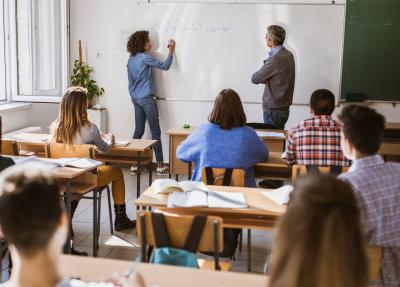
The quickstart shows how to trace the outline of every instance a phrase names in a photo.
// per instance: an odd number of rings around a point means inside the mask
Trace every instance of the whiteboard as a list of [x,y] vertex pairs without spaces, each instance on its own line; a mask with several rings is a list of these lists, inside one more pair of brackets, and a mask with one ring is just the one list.
[[167,54],[166,44],[169,38],[173,38],[177,41],[176,51],[171,69],[167,72],[155,70],[154,75],[157,96],[161,98],[189,100],[213,100],[222,89],[231,88],[237,91],[244,102],[261,103],[264,86],[251,84],[251,75],[261,67],[269,51],[265,40],[266,28],[272,24],[278,24],[286,28],[287,34],[285,45],[294,54],[296,65],[296,80],[293,104],[308,104],[311,93],[316,89],[325,88],[330,90],[339,98],[345,10],[345,5],[258,4],[142,3],[138,3],[135,30],[144,29],[149,30],[153,43],[153,55],[159,59],[164,59]]

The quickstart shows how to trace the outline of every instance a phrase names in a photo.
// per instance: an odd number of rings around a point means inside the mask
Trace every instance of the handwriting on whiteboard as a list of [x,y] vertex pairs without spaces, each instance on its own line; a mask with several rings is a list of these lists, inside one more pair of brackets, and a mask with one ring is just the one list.
[[169,33],[184,32],[210,33],[208,34],[217,33],[229,33],[232,29],[232,25],[230,21],[220,21],[220,22],[212,24],[207,23],[195,22],[183,24],[168,23],[163,25],[157,24],[152,25],[148,28],[152,31],[165,32]]

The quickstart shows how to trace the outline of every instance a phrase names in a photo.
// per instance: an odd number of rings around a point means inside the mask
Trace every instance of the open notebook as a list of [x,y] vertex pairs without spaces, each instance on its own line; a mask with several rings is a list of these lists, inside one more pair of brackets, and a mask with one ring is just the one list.
[[176,180],[172,179],[157,179],[152,183],[152,187],[153,191],[157,194],[166,194],[174,192],[182,192],[197,191],[195,190],[202,191],[208,191],[208,189],[206,185],[202,182],[196,181],[185,181],[177,182]]
[[221,208],[248,208],[244,194],[240,192],[207,191],[194,190],[196,191],[182,192],[176,192],[170,193],[168,199],[167,203],[167,207],[171,208],[182,207],[198,207]]
[[29,156],[31,157],[27,157],[14,159],[15,163],[18,164],[26,162],[39,162],[47,164],[50,166],[55,167],[66,167],[83,168],[81,169],[94,167],[102,165],[102,162],[97,161],[89,158],[61,158],[57,159],[45,158],[39,158],[35,156]]

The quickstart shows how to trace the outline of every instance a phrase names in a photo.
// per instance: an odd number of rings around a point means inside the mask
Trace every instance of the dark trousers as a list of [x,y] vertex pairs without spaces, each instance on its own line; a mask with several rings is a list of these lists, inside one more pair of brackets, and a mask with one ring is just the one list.
[[289,111],[270,111],[266,112],[264,111],[263,115],[265,124],[269,124],[275,126],[276,129],[283,130],[288,119],[289,115]]

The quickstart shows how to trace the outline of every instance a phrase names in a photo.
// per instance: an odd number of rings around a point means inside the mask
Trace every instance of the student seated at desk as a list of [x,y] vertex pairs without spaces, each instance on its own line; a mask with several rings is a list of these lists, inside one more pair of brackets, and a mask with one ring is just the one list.
[[[9,269],[10,263],[7,246],[7,242],[2,238],[0,238],[0,265],[3,269],[3,267],[8,267]],[[1,147],[2,147],[1,143],[2,133],[2,118],[0,115],[0,172],[13,165],[14,165],[14,163],[13,159],[1,155],[2,153]],[[1,272],[3,272],[3,270],[0,271]]]
[[[97,150],[101,152],[108,152],[112,147],[115,139],[112,137],[105,141],[102,137],[97,126],[88,120],[87,111],[87,105],[86,90],[80,87],[71,87],[66,92],[62,99],[58,119],[51,125],[50,129],[52,142],[68,144],[94,144]],[[127,216],[126,212],[125,197],[125,184],[122,170],[118,167],[107,165],[101,165],[97,170],[99,186],[104,186],[112,182],[112,193],[114,202],[115,218],[115,230],[120,231],[126,229],[135,227],[135,222],[130,220]],[[72,205],[72,216],[76,209],[78,202],[73,200]]]
[[361,219],[370,244],[383,247],[383,256],[381,264],[381,273],[384,287],[400,286],[400,164],[390,162],[386,164],[378,153],[382,143],[385,124],[385,118],[374,110],[365,106],[351,105],[344,108],[339,116],[342,126],[342,146],[344,154],[353,161],[348,173],[342,174],[339,178],[348,182],[352,185],[361,210]]
[[310,104],[310,111],[313,117],[305,120],[294,126],[288,136],[286,154],[287,164],[292,165],[296,164],[310,166],[335,166],[340,167],[349,165],[347,160],[346,160],[340,147],[340,124],[331,117],[335,107],[335,99],[333,94],[329,90],[321,89],[316,91],[311,95]]
[[246,116],[239,95],[234,91],[230,89],[226,89],[221,91],[214,103],[214,107],[209,117],[209,122],[200,126],[184,141],[178,146],[177,153],[177,158],[185,162],[195,162],[195,169],[192,180],[201,181],[201,171],[203,167],[224,168],[238,168],[245,169],[246,173],[245,178],[245,185],[249,187],[256,187],[253,169],[254,164],[267,160],[268,156],[268,148],[252,128],[246,126]]
[[12,167],[2,173],[0,180],[0,230],[10,245],[11,255],[14,263],[10,279],[0,287],[69,287],[100,286],[104,287],[121,286],[129,287],[144,286],[143,280],[139,274],[133,275],[129,280],[125,279],[123,283],[117,278],[112,278],[112,281],[119,284],[103,283],[86,283],[82,281],[61,277],[58,268],[61,253],[68,234],[68,217],[64,209],[59,196],[60,191],[57,183],[46,168],[36,164],[28,163]]
[[360,223],[360,214],[355,197],[349,184],[341,181],[329,175],[310,175],[297,179],[288,205],[286,214],[282,217],[278,225],[272,247],[269,287],[364,287],[368,286],[368,269],[366,248]]
[[2,127],[2,118],[0,115],[0,172],[7,168],[8,167],[14,164],[14,160],[8,157],[2,156],[1,145]]

